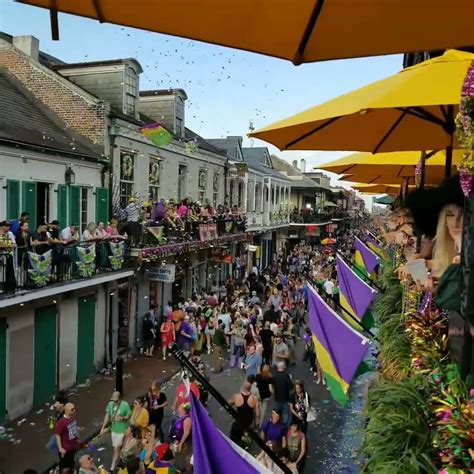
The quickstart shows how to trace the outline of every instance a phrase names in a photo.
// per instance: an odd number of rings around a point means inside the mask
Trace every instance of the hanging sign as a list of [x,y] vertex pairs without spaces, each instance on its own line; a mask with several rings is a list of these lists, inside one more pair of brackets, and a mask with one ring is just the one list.
[[199,227],[199,231],[200,239],[201,241],[205,241],[217,239],[218,235],[217,234],[217,228],[216,224],[201,224]]
[[222,248],[213,248],[211,251],[211,255],[210,260],[214,262],[231,263],[232,263],[232,257],[228,249]]
[[149,281],[157,281],[167,283],[173,283],[175,280],[176,267],[173,263],[159,267],[153,267],[149,269],[148,276]]

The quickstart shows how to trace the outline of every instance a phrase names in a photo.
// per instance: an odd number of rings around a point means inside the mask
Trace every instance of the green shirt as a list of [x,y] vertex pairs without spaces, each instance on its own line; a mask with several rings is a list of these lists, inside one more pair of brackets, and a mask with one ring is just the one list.
[[226,336],[223,330],[219,329],[216,329],[214,334],[212,338],[212,341],[215,346],[223,347],[226,346]]
[[115,418],[126,417],[130,417],[131,411],[129,404],[125,401],[122,400],[118,407],[114,402],[110,401],[107,406],[106,412],[109,416],[111,425],[111,432],[119,434],[123,434],[127,429],[129,425],[129,421],[127,420],[116,421]]

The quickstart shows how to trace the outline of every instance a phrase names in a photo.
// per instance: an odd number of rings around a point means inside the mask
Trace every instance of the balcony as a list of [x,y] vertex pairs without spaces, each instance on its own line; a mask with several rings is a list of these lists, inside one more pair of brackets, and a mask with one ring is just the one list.
[[226,215],[212,218],[193,220],[181,219],[173,224],[169,222],[150,222],[143,226],[139,226],[131,237],[131,244],[130,257],[137,257],[143,261],[155,260],[161,257],[210,247],[233,241],[247,241],[247,220],[245,216]]
[[290,222],[294,224],[313,224],[330,223],[334,219],[341,219],[345,218],[349,216],[347,212],[341,211],[337,211],[326,213],[318,213],[315,211],[304,209],[297,212],[293,211],[290,216]]
[[14,295],[43,288],[54,285],[62,284],[83,279],[89,279],[97,275],[121,270],[123,265],[126,245],[124,241],[107,240],[94,242],[86,242],[65,245],[61,244],[45,244],[43,251],[39,253],[28,251],[24,249],[12,247],[3,239],[0,243],[0,298]]

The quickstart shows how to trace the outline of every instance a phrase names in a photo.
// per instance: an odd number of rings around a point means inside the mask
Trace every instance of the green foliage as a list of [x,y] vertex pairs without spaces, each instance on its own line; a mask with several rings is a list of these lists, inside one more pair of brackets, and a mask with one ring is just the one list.
[[433,473],[437,472],[430,459],[433,454],[430,432],[427,428],[430,416],[426,400],[426,389],[420,379],[414,378],[408,378],[400,382],[392,383],[379,379],[370,389],[367,400],[365,410],[368,421],[362,450],[366,457],[366,462],[361,471],[368,473]]

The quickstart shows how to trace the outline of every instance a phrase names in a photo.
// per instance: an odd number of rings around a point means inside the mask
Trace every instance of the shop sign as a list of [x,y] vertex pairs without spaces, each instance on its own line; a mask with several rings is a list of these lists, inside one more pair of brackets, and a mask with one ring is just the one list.
[[167,283],[171,283],[175,281],[176,266],[173,264],[170,264],[159,267],[154,267],[150,268],[148,273],[148,277],[150,281],[157,281]]
[[252,252],[256,252],[258,247],[259,246],[249,244],[248,249],[248,250]]
[[199,231],[200,239],[201,241],[205,241],[217,239],[217,228],[216,224],[201,224],[199,227]]

